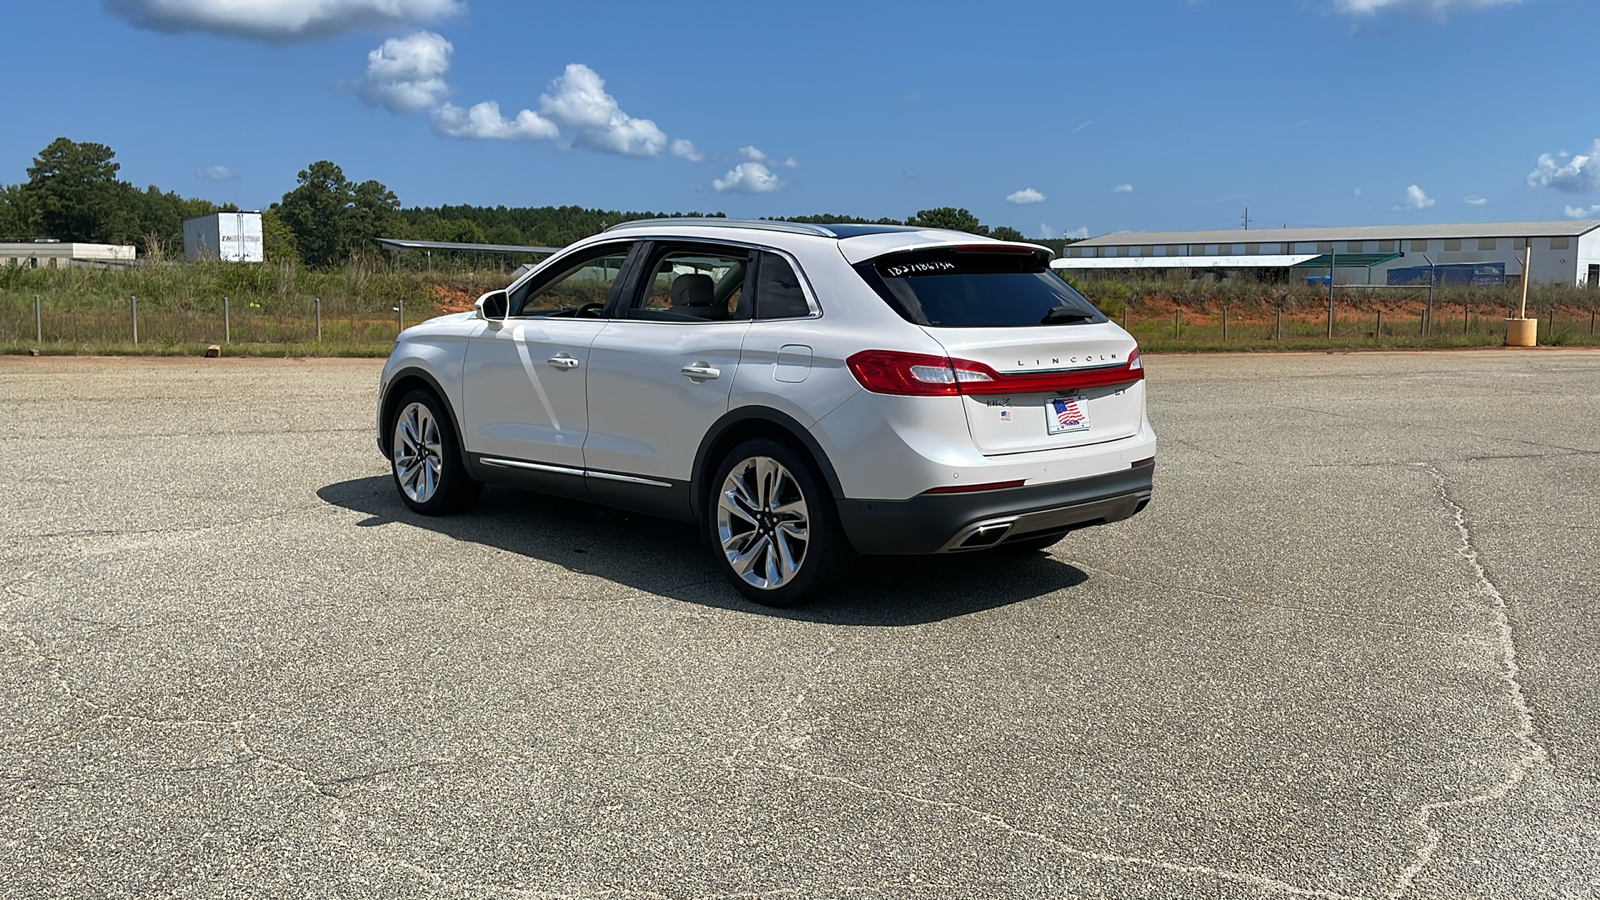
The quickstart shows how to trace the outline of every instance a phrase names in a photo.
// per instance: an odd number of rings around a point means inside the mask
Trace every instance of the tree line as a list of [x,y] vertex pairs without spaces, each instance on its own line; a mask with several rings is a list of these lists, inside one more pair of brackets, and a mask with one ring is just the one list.
[[[377,180],[353,181],[338,165],[322,159],[297,173],[295,186],[263,212],[264,248],[269,261],[294,260],[315,268],[328,268],[376,251],[376,237],[467,243],[561,247],[628,220],[685,216],[723,217],[722,213],[631,212],[568,206],[522,207],[457,205],[403,208],[394,192]],[[135,245],[142,257],[159,259],[182,253],[182,221],[238,207],[162,191],[153,185],[143,190],[119,179],[114,151],[104,144],[75,142],[64,137],[56,139],[36,156],[23,184],[0,185],[0,241],[54,240]],[[986,226],[966,208],[942,207],[922,210],[904,219],[870,219],[829,214],[783,218],[787,221],[821,224],[869,223],[948,228],[1010,240],[1025,240],[1023,233],[1009,226]]]

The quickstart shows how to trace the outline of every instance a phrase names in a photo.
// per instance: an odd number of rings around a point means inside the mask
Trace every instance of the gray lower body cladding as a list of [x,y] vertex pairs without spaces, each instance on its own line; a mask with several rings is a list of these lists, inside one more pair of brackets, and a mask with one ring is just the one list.
[[925,494],[904,501],[838,500],[841,523],[857,552],[869,555],[924,554],[978,550],[1029,537],[1061,533],[1129,518],[1144,508],[1151,496],[1155,465],[1146,465],[1108,474],[1063,482],[965,494]]

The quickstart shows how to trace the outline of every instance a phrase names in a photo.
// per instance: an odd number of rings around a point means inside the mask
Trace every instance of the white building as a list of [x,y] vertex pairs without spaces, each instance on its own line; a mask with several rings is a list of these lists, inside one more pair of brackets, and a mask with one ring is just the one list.
[[187,261],[194,262],[203,260],[259,263],[264,261],[264,243],[261,212],[223,212],[184,221],[184,248]]
[[1209,270],[1220,276],[1250,276],[1274,280],[1323,279],[1332,265],[1336,283],[1382,285],[1427,282],[1430,276],[1444,283],[1494,283],[1521,280],[1524,248],[1532,247],[1531,282],[1600,286],[1600,220],[1456,225],[1385,226],[1274,230],[1110,234],[1070,244],[1052,267],[1074,274],[1174,273],[1178,270]]
[[0,264],[20,267],[62,269],[77,266],[107,267],[133,265],[136,258],[135,246],[42,240],[33,242],[0,243]]

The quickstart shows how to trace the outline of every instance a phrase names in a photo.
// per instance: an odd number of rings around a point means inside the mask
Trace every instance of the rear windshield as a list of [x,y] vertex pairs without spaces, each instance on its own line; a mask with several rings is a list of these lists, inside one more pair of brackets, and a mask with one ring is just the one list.
[[962,328],[1017,327],[1102,323],[1108,320],[1080,294],[1048,269],[1048,253],[1004,253],[942,249],[896,254],[857,264],[856,270],[904,319],[922,326]]

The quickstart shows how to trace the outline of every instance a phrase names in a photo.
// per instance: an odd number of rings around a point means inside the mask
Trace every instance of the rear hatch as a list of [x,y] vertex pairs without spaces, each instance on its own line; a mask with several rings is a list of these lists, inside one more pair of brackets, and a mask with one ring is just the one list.
[[860,262],[854,268],[894,310],[939,342],[952,360],[973,441],[982,454],[991,456],[1068,448],[1125,439],[1139,433],[1144,411],[1143,371],[1135,342],[1048,268],[1049,252],[1029,245],[989,243],[914,249]]

